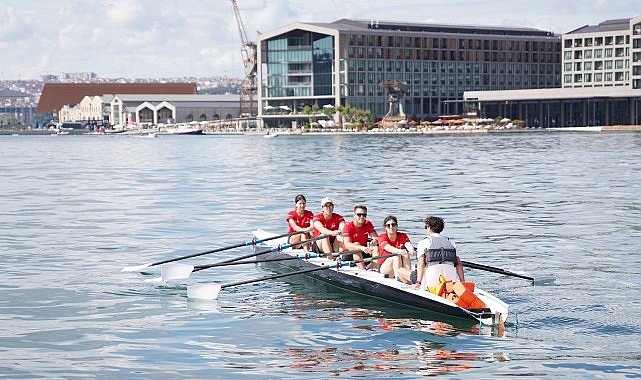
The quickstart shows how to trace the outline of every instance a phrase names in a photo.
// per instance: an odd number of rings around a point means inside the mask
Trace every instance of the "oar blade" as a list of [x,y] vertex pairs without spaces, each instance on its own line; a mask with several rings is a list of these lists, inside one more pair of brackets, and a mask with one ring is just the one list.
[[534,285],[549,285],[553,284],[556,280],[556,278],[552,276],[549,276],[545,277],[535,278],[535,280],[533,282]]
[[124,267],[121,271],[122,272],[139,272],[153,265],[152,263],[147,263],[149,264],[146,264],[135,266]]
[[166,282],[174,280],[181,280],[189,278],[194,269],[193,265],[184,264],[178,263],[173,264],[165,264],[161,265],[161,276],[162,280]]
[[221,286],[217,284],[199,284],[197,285],[191,285],[187,287],[187,294],[189,299],[202,300],[216,300],[219,293],[221,289]]

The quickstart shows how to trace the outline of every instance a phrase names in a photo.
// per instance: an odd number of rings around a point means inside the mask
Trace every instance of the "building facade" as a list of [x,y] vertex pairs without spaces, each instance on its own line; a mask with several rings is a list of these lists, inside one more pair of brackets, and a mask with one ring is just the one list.
[[229,120],[237,118],[240,113],[240,103],[238,95],[155,95],[121,94],[113,96],[108,105],[109,121],[111,125],[124,125],[134,123],[144,123],[156,125],[161,124],[187,123],[195,121]]
[[[479,91],[560,87],[561,69],[561,38],[549,32],[527,28],[507,28],[383,22],[343,19],[327,24],[298,23],[261,35],[258,42],[259,115],[267,124],[304,117],[299,114],[305,106],[332,106],[347,105],[368,110],[379,118],[387,112],[389,103],[383,84],[392,80],[405,84],[403,109],[409,117],[418,119],[463,112],[463,95],[465,91],[475,90]],[[290,109],[290,113],[273,115],[265,111],[265,106],[269,109]]]
[[466,91],[464,97],[467,102],[480,110],[483,115],[502,116],[524,120],[528,126],[547,127],[604,126],[621,125],[641,125],[641,15],[627,19],[607,20],[596,25],[587,25],[562,35],[563,43],[563,80],[562,87],[553,89],[540,89],[525,91]]
[[229,120],[238,118],[240,107],[239,97],[235,95],[210,95],[158,94],[119,94],[113,95],[108,94],[101,96],[86,96],[77,104],[63,106],[59,112],[59,119],[60,123],[71,122],[78,122],[93,125],[106,123],[110,125],[145,124],[157,125],[162,124],[185,123],[196,121]]
[[641,89],[641,16],[628,19],[607,20],[597,25],[586,25],[563,35],[563,88],[606,87],[611,86],[635,89]]

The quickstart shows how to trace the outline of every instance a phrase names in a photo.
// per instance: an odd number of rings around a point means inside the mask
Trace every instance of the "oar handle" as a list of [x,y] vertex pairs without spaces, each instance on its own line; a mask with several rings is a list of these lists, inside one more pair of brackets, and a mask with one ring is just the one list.
[[532,281],[536,280],[534,278],[505,270],[501,268],[499,268],[478,264],[466,261],[462,261],[463,266],[486,271],[506,275],[516,277]]

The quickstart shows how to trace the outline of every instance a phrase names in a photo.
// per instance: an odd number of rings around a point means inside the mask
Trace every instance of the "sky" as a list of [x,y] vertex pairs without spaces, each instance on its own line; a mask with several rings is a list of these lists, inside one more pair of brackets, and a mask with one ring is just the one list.
[[[46,74],[58,75],[63,72],[96,72],[100,78],[152,78],[229,76],[241,78],[244,74],[241,55],[241,42],[231,0],[3,0],[0,5],[0,80],[37,79]],[[641,0],[538,0],[534,1],[510,0],[469,1],[411,0],[325,0],[321,2],[305,0],[237,0],[248,39],[254,42],[260,32],[269,32],[296,22],[330,22],[343,18],[452,24],[535,28],[562,34],[585,25],[595,25],[607,19],[629,18],[641,15]]]

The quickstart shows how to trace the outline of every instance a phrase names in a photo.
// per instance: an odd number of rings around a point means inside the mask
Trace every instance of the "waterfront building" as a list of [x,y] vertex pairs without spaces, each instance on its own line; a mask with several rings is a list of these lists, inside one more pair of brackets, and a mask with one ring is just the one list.
[[576,29],[563,35],[563,88],[602,87],[612,86],[635,89],[641,89],[641,16],[629,19],[608,20],[596,25],[587,25]]
[[197,92],[196,83],[45,83],[36,110],[38,114],[48,116],[50,120],[57,120],[59,111],[65,106],[73,106],[78,104],[87,96],[101,96],[109,94],[190,94],[195,95]]
[[85,96],[77,105],[64,105],[58,114],[59,122],[80,122],[92,125],[106,123],[110,125],[145,124],[159,124],[188,123],[194,121],[227,120],[236,119],[240,112],[240,103],[238,95],[201,95],[167,94],[106,94],[101,96]]
[[379,119],[388,111],[389,101],[383,84],[391,81],[406,84],[402,107],[406,115],[413,119],[435,118],[442,114],[463,113],[463,92],[473,90],[482,91],[548,88],[560,87],[561,69],[561,38],[550,32],[529,28],[515,28],[372,21],[343,19],[330,23],[297,23],[258,36],[258,90],[259,116],[267,125],[276,126],[304,120],[310,116],[301,114],[305,106],[321,108],[347,105],[368,110]]
[[187,123],[195,121],[229,120],[236,119],[240,113],[240,100],[238,95],[168,95],[138,94],[118,94],[110,98],[107,104],[110,125],[125,125],[131,123],[156,125],[160,124]]
[[606,125],[641,125],[641,15],[625,19],[607,20],[595,25],[587,25],[566,33],[562,36],[563,44],[562,52],[563,82],[561,88],[524,91],[467,91],[464,96],[466,102],[481,110],[482,114],[495,116],[499,115],[525,120],[527,126],[556,127]]

